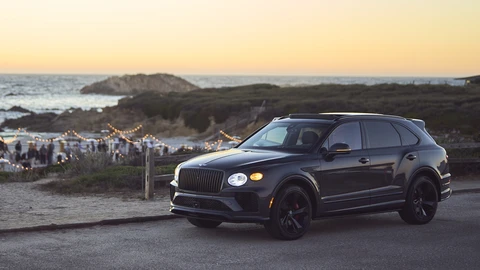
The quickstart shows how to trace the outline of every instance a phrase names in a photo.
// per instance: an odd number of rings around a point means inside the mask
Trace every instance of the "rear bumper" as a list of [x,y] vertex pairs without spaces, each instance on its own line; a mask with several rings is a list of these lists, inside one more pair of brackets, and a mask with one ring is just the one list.
[[443,175],[441,179],[440,180],[440,201],[446,200],[446,199],[450,198],[451,194],[452,194],[452,190],[450,186],[451,178],[451,174],[449,173],[444,175]]

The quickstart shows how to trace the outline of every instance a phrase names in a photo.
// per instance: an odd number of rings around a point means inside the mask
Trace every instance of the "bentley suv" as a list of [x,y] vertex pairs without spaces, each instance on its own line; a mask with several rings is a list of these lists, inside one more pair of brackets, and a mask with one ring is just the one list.
[[424,121],[389,115],[361,113],[322,113],[317,114],[293,114],[276,118],[249,136],[233,149],[201,155],[178,165],[170,185],[171,213],[186,216],[191,224],[204,228],[215,228],[223,222],[247,222],[263,224],[270,235],[279,239],[292,240],[302,237],[307,231],[312,219],[344,215],[391,211],[396,211],[407,224],[426,224],[433,219],[439,202],[450,197],[451,193],[447,151],[436,143],[426,130]]

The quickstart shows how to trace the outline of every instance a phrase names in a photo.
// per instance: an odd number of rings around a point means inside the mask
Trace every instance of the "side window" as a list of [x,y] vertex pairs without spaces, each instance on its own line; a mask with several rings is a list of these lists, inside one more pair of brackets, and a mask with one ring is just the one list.
[[398,124],[394,124],[396,123],[393,124],[395,128],[399,133],[401,137],[402,143],[402,145],[406,146],[407,145],[414,145],[418,143],[419,141],[418,137],[411,132],[411,131],[404,127]]
[[359,122],[353,122],[349,123],[346,123],[339,126],[330,134],[326,143],[329,149],[333,144],[338,143],[345,143],[349,145],[351,150],[357,150],[362,149],[362,140]]
[[395,129],[389,122],[377,121],[365,121],[366,133],[369,144],[369,148],[376,148],[395,147],[402,146],[399,133]]

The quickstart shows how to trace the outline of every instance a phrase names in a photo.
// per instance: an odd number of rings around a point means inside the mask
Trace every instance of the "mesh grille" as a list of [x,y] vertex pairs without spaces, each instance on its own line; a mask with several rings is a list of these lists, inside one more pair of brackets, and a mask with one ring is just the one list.
[[224,173],[222,171],[203,169],[181,169],[179,175],[179,188],[183,190],[200,192],[209,193],[219,193],[222,187],[223,177]]
[[175,198],[174,204],[176,205],[190,207],[195,208],[212,210],[231,211],[231,209],[223,203],[220,201],[215,200],[211,199],[198,198],[194,198],[182,196],[177,196],[179,197]]

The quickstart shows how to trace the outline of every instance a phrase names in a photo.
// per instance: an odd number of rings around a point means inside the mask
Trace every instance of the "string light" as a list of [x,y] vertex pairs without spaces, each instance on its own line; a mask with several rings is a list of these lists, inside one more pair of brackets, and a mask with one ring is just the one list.
[[108,127],[115,131],[117,133],[124,134],[128,134],[133,133],[141,129],[142,127],[142,125],[140,125],[133,129],[124,131],[125,130],[120,130],[114,127],[109,123],[108,122]]
[[0,138],[0,141],[6,143],[4,144],[9,144],[15,141],[18,136],[19,132],[20,134],[20,129],[19,127],[15,134],[13,138],[8,140],[4,140],[3,138]]
[[219,142],[217,146],[216,151],[219,151],[222,144],[223,140],[219,140]]
[[[116,128],[109,123],[107,123],[108,127],[114,131],[104,137],[97,139],[89,139],[81,135],[74,130],[69,130],[57,137],[52,139],[42,139],[30,133],[24,129],[18,128],[13,138],[8,140],[0,139],[3,142],[7,144],[11,143],[17,140],[18,135],[22,132],[26,134],[37,141],[42,142],[52,142],[64,139],[65,136],[72,135],[84,141],[93,141],[99,142],[106,141],[110,139],[115,135],[119,135],[129,143],[136,143],[123,135],[130,134],[136,132],[144,126],[140,125],[130,130],[120,130]],[[167,147],[177,152],[180,148],[172,145],[167,144],[156,138],[152,134],[147,134],[141,139],[144,140],[150,138],[165,147]],[[223,140],[218,140],[213,143],[205,142],[205,149],[209,151],[213,150],[217,151],[220,150]],[[221,134],[230,140],[239,143],[243,141],[235,138],[220,130]],[[193,147],[185,145],[181,145],[184,149],[193,150]]]
[[5,162],[9,165],[17,169],[21,169],[23,171],[33,170],[33,168],[24,167],[23,165],[16,165],[8,160],[3,158],[1,159],[0,160],[0,161],[4,161]]
[[220,130],[220,133],[227,138],[232,141],[238,142],[239,143],[243,141],[239,139],[237,139],[231,136],[224,132],[225,131]]

